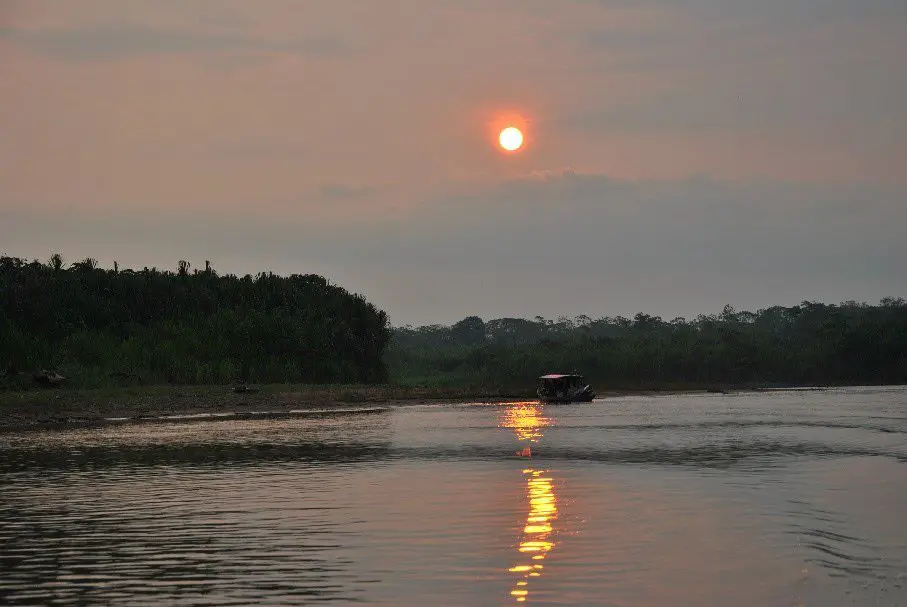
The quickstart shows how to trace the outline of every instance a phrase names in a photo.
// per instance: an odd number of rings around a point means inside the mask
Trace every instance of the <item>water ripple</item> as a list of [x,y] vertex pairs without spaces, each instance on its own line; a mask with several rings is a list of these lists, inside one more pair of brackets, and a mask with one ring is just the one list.
[[350,604],[401,605],[600,604],[603,596],[616,605],[734,604],[743,595],[750,604],[907,604],[907,539],[902,522],[907,495],[904,390],[835,390],[601,400],[588,405],[544,408],[536,403],[400,408],[373,415],[326,415],[264,419],[175,420],[0,434],[0,603],[14,605],[77,604],[146,605]]

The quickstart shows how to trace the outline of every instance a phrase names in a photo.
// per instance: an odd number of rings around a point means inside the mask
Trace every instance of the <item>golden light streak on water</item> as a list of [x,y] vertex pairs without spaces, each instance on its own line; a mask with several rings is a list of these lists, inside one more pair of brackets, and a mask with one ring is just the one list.
[[550,424],[550,420],[543,413],[543,405],[535,402],[519,402],[508,405],[501,427],[510,428],[515,431],[520,441],[537,442],[543,435],[542,429]]
[[[519,603],[525,602],[530,594],[529,579],[540,577],[544,566],[540,563],[555,546],[554,533],[554,522],[558,515],[557,502],[552,479],[545,470],[530,466],[522,470],[526,487],[528,510],[521,540],[518,547],[521,562],[509,568],[508,572],[517,575],[510,594]],[[532,443],[537,442],[543,437],[543,429],[549,425],[550,421],[544,414],[544,406],[538,403],[512,403],[506,410],[500,427],[513,429],[519,441]],[[522,456],[532,457],[528,447],[516,452]]]

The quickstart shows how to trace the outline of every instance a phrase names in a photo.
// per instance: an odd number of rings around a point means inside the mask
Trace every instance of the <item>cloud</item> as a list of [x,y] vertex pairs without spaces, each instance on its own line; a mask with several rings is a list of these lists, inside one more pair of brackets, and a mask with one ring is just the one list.
[[[718,310],[725,302],[746,309],[813,298],[828,301],[877,298],[890,294],[902,295],[907,281],[907,247],[901,231],[906,220],[905,193],[869,187],[830,187],[761,182],[737,183],[698,177],[675,181],[622,181],[599,175],[564,171],[561,175],[511,181],[481,193],[437,201],[409,220],[405,227],[370,242],[362,252],[377,268],[383,263],[426,281],[436,271],[439,281],[458,285],[421,300],[427,309],[451,311],[440,316],[449,319],[476,309],[487,315],[532,315],[533,310],[546,315],[651,312],[670,317]],[[392,305],[392,313],[410,306],[402,300]]]
[[325,35],[308,36],[292,40],[276,41],[233,34],[204,32],[185,29],[123,23],[110,23],[101,25],[54,29],[14,28],[0,28],[0,38],[11,39],[35,52],[49,56],[74,61],[112,60],[159,54],[208,53],[235,53],[244,58],[250,53],[287,53],[326,58],[346,55],[352,50],[338,38]]
[[745,20],[749,22],[784,24],[798,27],[806,23],[831,20],[841,21],[852,20],[907,18],[907,7],[902,0],[762,0],[756,3],[749,0],[697,0],[693,2],[678,3],[673,0],[596,0],[595,4],[606,9],[624,9],[628,8],[669,11],[697,16],[709,16],[715,19]]
[[827,186],[765,181],[733,182],[698,175],[679,180],[630,181],[569,170],[538,172],[490,186],[464,187],[456,194],[427,199],[403,213],[390,213],[380,198],[357,208],[356,214],[337,216],[267,212],[269,206],[259,202],[255,215],[221,213],[217,215],[131,218],[126,215],[43,217],[31,210],[0,216],[0,239],[8,248],[6,254],[43,258],[59,248],[67,258],[94,257],[141,265],[171,267],[178,258],[215,260],[219,272],[319,272],[387,309],[395,323],[453,322],[471,313],[485,317],[632,314],[641,311],[668,317],[716,312],[726,303],[744,310],[808,300],[834,302],[906,295],[905,191],[871,186]]
[[320,198],[331,200],[344,200],[361,199],[377,192],[380,188],[373,186],[355,186],[340,184],[326,184],[319,188],[317,193]]
[[750,2],[743,0],[703,0],[683,3],[654,0],[636,5],[659,16],[626,28],[620,21],[608,22],[608,10],[627,5],[623,0],[600,1],[602,17],[578,27],[562,44],[573,46],[589,80],[613,82],[613,86],[586,95],[584,103],[552,119],[552,125],[582,133],[681,134],[697,136],[721,133],[746,133],[757,137],[802,134],[813,139],[863,141],[877,147],[888,146],[907,135],[902,111],[907,103],[907,73],[900,67],[907,50],[907,3],[900,0],[815,0]]
[[[171,267],[177,259],[214,260],[219,271],[321,271],[387,308],[396,322],[450,321],[475,312],[484,316],[628,313],[694,314],[731,305],[748,308],[813,298],[829,301],[899,295],[904,286],[905,158],[907,90],[907,3],[902,0],[590,0],[562,3],[539,0],[440,2],[350,3],[155,2],[137,5],[95,0],[91,8],[21,2],[0,44],[35,51],[4,54],[10,78],[0,79],[0,93],[9,115],[0,138],[0,241],[10,254],[44,257],[61,246],[65,255]],[[525,113],[533,143],[522,155],[502,157],[484,130],[500,111]],[[119,65],[111,59],[164,55],[194,58],[185,65]],[[273,54],[352,58],[347,61],[271,61]],[[823,186],[742,179],[761,175],[827,182]],[[738,181],[698,177],[660,181],[631,180],[638,177],[673,177],[699,171]],[[902,185],[900,190],[840,184],[859,180]],[[40,208],[70,202],[72,212],[54,217]],[[476,183],[519,172],[525,176],[489,186]],[[10,204],[33,205],[13,217]],[[261,69],[228,70],[262,61]]]
[[[495,267],[530,266],[536,270],[584,275],[610,268],[618,273],[655,275],[691,271],[783,274],[809,271],[847,274],[845,270],[905,276],[898,259],[907,258],[907,247],[900,235],[900,227],[907,218],[902,195],[870,187],[827,187],[765,182],[736,183],[699,176],[673,181],[625,181],[598,174],[584,174],[566,170],[505,182],[487,191],[436,200],[423,206],[422,212],[411,216],[405,230],[427,235],[421,244],[431,251],[422,254],[467,265],[494,262]],[[398,242],[415,241],[418,237],[400,232],[393,236]]]

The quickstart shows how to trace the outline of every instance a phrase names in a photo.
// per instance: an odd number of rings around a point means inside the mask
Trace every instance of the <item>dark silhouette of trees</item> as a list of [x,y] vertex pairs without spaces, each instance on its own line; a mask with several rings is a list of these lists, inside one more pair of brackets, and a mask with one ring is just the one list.
[[481,318],[475,316],[471,316],[454,324],[450,329],[451,339],[456,343],[460,343],[464,345],[476,345],[484,342],[486,337],[486,330],[484,322]]
[[99,269],[96,260],[90,258],[64,268],[63,258],[56,254],[45,264],[9,257],[0,257],[0,384],[5,371],[29,372],[39,369],[58,369],[71,385],[94,386],[109,384],[115,377],[150,383],[303,382],[326,383],[375,383],[388,379],[382,356],[390,335],[386,315],[359,295],[354,295],[316,275],[279,276],[269,273],[242,276],[218,276],[207,261],[205,271],[190,271],[190,263],[180,260],[175,273],[150,269]]
[[[720,314],[667,321],[643,313],[631,319],[616,317],[548,320],[538,317],[534,320],[508,318],[486,321],[472,317],[451,326],[403,327],[394,329],[387,357],[393,376],[405,382],[495,384],[517,387],[529,385],[541,373],[578,369],[601,387],[628,388],[907,383],[907,301],[886,297],[877,306],[849,301],[836,306],[807,301],[792,307],[776,306],[753,313],[725,307]],[[484,338],[476,339],[477,327],[484,327]]]
[[907,301],[888,297],[875,305],[853,302],[831,305],[806,301],[791,307],[776,306],[754,312],[737,311],[727,305],[719,314],[669,320],[641,313],[632,317],[533,319],[504,318],[486,321],[474,315],[454,324],[389,329],[386,315],[364,299],[311,274],[283,277],[270,273],[219,276],[207,260],[201,272],[182,259],[173,271],[98,268],[97,260],[90,258],[69,265],[56,253],[45,263],[0,256],[0,386],[30,385],[34,373],[43,369],[58,371],[74,386],[102,386],[117,382],[170,383],[280,382],[351,383],[399,382],[524,388],[543,372],[579,370],[601,389],[624,388],[907,383]]

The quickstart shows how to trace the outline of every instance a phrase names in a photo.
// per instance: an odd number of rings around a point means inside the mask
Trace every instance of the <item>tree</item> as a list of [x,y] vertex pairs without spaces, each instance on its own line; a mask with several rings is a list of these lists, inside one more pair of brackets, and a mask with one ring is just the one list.
[[470,316],[454,324],[451,328],[450,332],[454,343],[465,345],[475,345],[484,342],[486,337],[485,324],[481,318],[476,316]]
[[64,261],[62,257],[59,253],[55,253],[50,256],[49,261],[49,266],[55,271],[59,271],[63,268]]
[[99,269],[91,257],[64,270],[62,260],[46,265],[5,257],[0,258],[0,364],[11,364],[20,369],[64,367],[73,385],[102,386],[113,376],[139,376],[151,382],[227,382],[241,379],[250,381],[373,382],[386,380],[387,372],[383,357],[389,338],[387,315],[362,298],[313,275],[283,277],[267,272],[254,277],[217,276],[213,271],[188,275],[189,262],[180,262],[175,273],[146,268],[140,272]]

